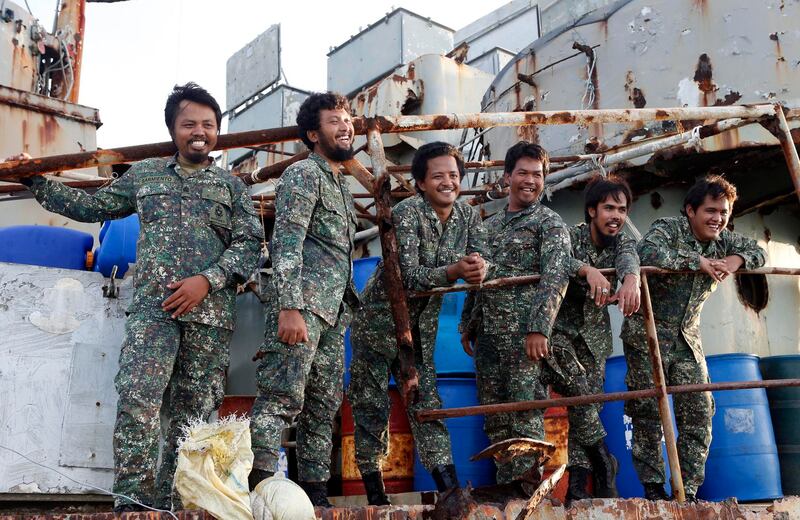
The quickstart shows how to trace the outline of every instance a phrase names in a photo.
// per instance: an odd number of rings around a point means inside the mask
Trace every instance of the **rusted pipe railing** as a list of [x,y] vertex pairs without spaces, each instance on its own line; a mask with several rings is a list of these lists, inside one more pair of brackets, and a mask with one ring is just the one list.
[[[554,407],[568,407],[638,399],[655,398],[659,394],[656,388],[650,389],[605,393],[537,400],[512,402],[442,409],[426,410],[417,412],[417,418],[422,422],[470,416],[517,412]],[[695,384],[667,386],[666,390],[669,395],[699,392],[715,391],[747,390],[747,389],[800,387],[800,379],[775,379],[777,380],[743,381]]]
[[[422,130],[481,128],[493,126],[547,125],[575,124],[586,125],[601,123],[633,123],[664,120],[683,120],[728,119],[732,118],[753,119],[765,116],[775,116],[774,104],[746,106],[690,107],[607,109],[491,113],[422,115],[378,117],[371,120],[376,130],[382,133],[398,133]],[[132,162],[147,158],[168,156],[175,153],[175,145],[171,142],[158,143],[38,158],[0,163],[0,178],[16,178],[57,171]],[[297,140],[297,127],[284,127],[220,135],[215,150],[241,148]],[[367,134],[367,118],[354,118],[355,134],[362,135]]]
[[[453,292],[498,289],[520,285],[530,284],[537,281],[541,278],[541,274],[512,277],[499,278],[480,284],[459,284],[447,287],[442,287],[424,291],[408,291],[409,297],[422,297],[440,295]],[[734,274],[792,275],[800,275],[800,268],[769,267],[757,269],[736,271]],[[641,266],[641,274],[676,274],[699,273],[701,271],[674,271],[651,266]],[[602,274],[611,275],[616,274],[616,268],[604,268],[599,270]]]
[[641,273],[641,308],[645,323],[649,357],[650,357],[653,379],[653,383],[657,392],[656,396],[661,424],[666,446],[668,462],[671,474],[672,490],[679,504],[685,502],[685,494],[676,442],[675,432],[673,426],[661,356],[647,277],[647,273]]
[[779,132],[777,136],[784,154],[788,170],[793,182],[794,188],[799,200],[800,200],[800,159],[785,116],[783,107],[776,105],[776,117],[778,122]]
[[391,212],[390,180],[381,135],[376,125],[372,124],[367,134],[368,149],[375,177],[374,186],[375,199],[383,258],[383,271],[384,283],[394,322],[400,367],[399,370],[403,377],[401,394],[407,406],[418,400],[418,375],[415,367],[413,345],[408,306],[401,275],[397,239]]

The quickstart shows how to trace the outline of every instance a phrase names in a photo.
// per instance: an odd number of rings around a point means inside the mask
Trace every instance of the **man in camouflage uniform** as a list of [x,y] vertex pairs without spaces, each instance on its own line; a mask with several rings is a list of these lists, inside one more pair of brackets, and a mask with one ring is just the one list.
[[[464,350],[475,357],[479,401],[483,404],[540,399],[547,397],[540,380],[540,361],[546,358],[553,325],[568,283],[570,241],[567,227],[556,213],[539,202],[549,167],[548,153],[537,144],[521,141],[510,148],[506,154],[504,180],[509,189],[508,206],[485,222],[490,241],[490,259],[494,266],[493,278],[543,274],[538,283],[472,293],[468,296],[460,326]],[[544,440],[544,426],[542,409],[521,412],[486,415],[484,430],[493,444],[516,436]],[[512,462],[498,465],[496,482],[503,484],[518,480],[537,484],[542,475],[530,457],[515,457]]]
[[[700,339],[699,319],[703,304],[718,283],[740,268],[753,269],[765,264],[765,254],[755,241],[726,229],[731,209],[737,196],[735,187],[719,176],[709,176],[698,181],[688,192],[684,201],[683,216],[662,218],[655,221],[637,248],[643,264],[674,270],[700,270],[696,273],[648,276],[649,287],[661,353],[663,369],[667,385],[697,384],[710,382]],[[677,448],[687,500],[694,501],[696,492],[704,479],[704,468],[711,440],[711,428],[714,405],[710,392],[673,395],[673,402],[678,433]],[[664,490],[665,472],[661,451],[662,432],[656,400],[652,398],[626,401],[625,413],[633,419],[633,462],[648,499],[668,499]],[[630,390],[648,389],[654,386],[643,317],[639,313],[625,320],[621,334],[628,368],[626,383]]]
[[341,403],[344,354],[343,338],[352,308],[358,307],[358,298],[352,282],[352,254],[356,223],[353,199],[346,180],[340,172],[341,162],[351,158],[354,132],[347,98],[329,92],[313,94],[303,102],[297,116],[300,137],[312,151],[310,156],[286,169],[276,187],[276,221],[270,247],[274,272],[266,306],[266,330],[257,373],[258,394],[252,412],[251,425],[254,465],[250,478],[251,489],[274,472],[279,453],[281,433],[298,414],[297,439],[298,472],[300,483],[315,505],[330,507],[327,497],[327,482],[330,476],[333,421]]
[[[543,366],[543,381],[565,397],[603,393],[606,360],[612,351],[612,337],[607,304],[617,303],[623,314],[629,315],[638,310],[640,301],[639,264],[635,240],[622,231],[632,198],[631,190],[624,181],[597,177],[587,186],[584,204],[585,221],[570,228],[571,248],[570,283],[553,328],[551,352]],[[609,453],[604,441],[606,434],[599,416],[602,403],[569,407],[569,429],[568,458],[569,480],[568,496],[570,500],[592,498],[585,488],[590,472],[595,473],[594,497],[617,497],[615,481],[617,463]],[[616,278],[608,279],[600,272],[601,268],[616,268]],[[623,281],[619,291],[612,295],[615,279]]]
[[[419,148],[411,164],[418,194],[399,203],[393,208],[392,217],[396,229],[402,278],[406,290],[422,290],[452,285],[459,277],[471,283],[482,282],[487,267],[480,255],[485,249],[485,234],[480,217],[473,207],[457,200],[464,171],[463,159],[456,148],[446,143],[433,142]],[[387,393],[390,373],[401,387],[404,383],[394,331],[395,327],[387,296],[381,262],[362,293],[363,307],[354,320],[351,331],[353,357],[348,394],[354,414],[356,459],[371,505],[388,504],[381,473],[381,460],[387,455],[390,402]],[[416,411],[441,408],[442,402],[438,394],[433,356],[442,296],[408,299],[418,385],[419,402],[406,404],[416,448],[423,464],[431,473],[439,491],[459,487],[451,452],[450,436],[443,421],[419,422],[416,418]]]
[[[179,153],[168,159],[149,159],[134,164],[123,176],[92,195],[40,177],[29,178],[31,192],[46,209],[85,223],[116,219],[138,212],[141,225],[133,296],[115,382],[119,397],[114,435],[115,480],[113,490],[148,505],[169,508],[178,438],[190,419],[207,416],[221,404],[229,355],[229,344],[235,320],[235,284],[244,282],[256,267],[263,232],[244,183],[215,165],[208,155],[215,147],[222,113],[216,101],[203,89],[191,83],[174,88],[165,107],[165,121]],[[165,389],[169,389],[169,422],[161,466],[155,476],[159,447],[160,422],[159,414]],[[140,506],[118,498],[115,511],[141,510]]]

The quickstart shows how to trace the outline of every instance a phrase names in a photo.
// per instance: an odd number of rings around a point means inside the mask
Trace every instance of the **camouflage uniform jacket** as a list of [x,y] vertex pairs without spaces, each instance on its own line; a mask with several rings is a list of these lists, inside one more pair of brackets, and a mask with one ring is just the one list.
[[597,268],[616,268],[616,276],[621,282],[627,274],[634,274],[638,279],[640,266],[635,240],[622,231],[608,247],[599,248],[592,242],[589,224],[581,223],[570,228],[571,248],[572,257],[570,261],[570,283],[554,324],[554,330],[572,340],[582,337],[595,358],[609,356],[613,350],[609,315],[607,306],[597,307],[592,298],[587,297],[589,286],[585,278],[578,275],[578,271],[585,265]]
[[181,169],[175,157],[148,159],[136,163],[120,178],[91,195],[81,190],[72,189],[60,183],[36,177],[30,189],[39,202],[47,209],[78,221],[87,222],[122,218],[135,212],[139,214],[141,228],[137,245],[137,262],[134,283],[134,298],[129,311],[162,316],[161,303],[172,293],[167,284],[198,274],[206,277],[210,284],[210,293],[194,310],[182,316],[179,320],[232,329],[234,325],[235,299],[235,284],[245,282],[256,267],[263,231],[243,181],[213,164],[190,174]]
[[304,309],[316,314],[332,326],[336,324],[343,301],[354,309],[358,307],[358,297],[352,282],[352,255],[356,224],[353,198],[343,175],[334,174],[328,162],[320,155],[312,153],[309,157],[290,166],[282,175],[276,187],[276,215],[273,237],[270,243],[270,250],[274,272],[273,280],[279,309]]
[[538,202],[508,218],[505,211],[500,211],[484,222],[490,239],[490,259],[494,267],[492,278],[519,276],[543,273],[542,279],[536,283],[470,293],[467,299],[459,328],[463,332],[467,330],[476,332],[480,330],[487,334],[524,333],[537,332],[549,337],[569,281],[570,257],[570,239],[568,229],[558,214]]
[[[457,200],[447,221],[442,223],[435,211],[423,195],[416,195],[400,202],[392,209],[392,217],[397,236],[399,261],[404,288],[408,290],[422,290],[453,285],[448,281],[446,270],[448,265],[458,262],[463,256],[476,252],[486,257],[486,232],[479,214],[472,206]],[[372,312],[390,313],[388,299],[383,276],[384,267],[382,261],[369,280],[363,292],[364,309],[357,319],[362,322]],[[426,298],[408,298],[410,319],[412,324],[419,323],[422,314],[431,319],[435,328],[441,305],[441,296]],[[421,332],[423,342],[433,342],[435,338],[435,329],[431,338],[426,330]],[[394,335],[387,331],[394,342]]]
[[[753,269],[763,266],[765,262],[765,252],[755,241],[726,229],[722,231],[718,240],[702,243],[696,239],[685,216],[657,219],[639,244],[638,251],[642,264],[673,270],[699,270],[701,256],[709,258],[720,259],[730,255],[738,255],[744,259],[743,269]],[[703,356],[700,338],[700,316],[703,304],[718,284],[704,272],[695,274],[649,275],[648,279],[653,311],[655,319],[665,325],[678,328],[698,360]],[[628,337],[630,332],[625,329],[630,326],[627,319],[622,338]]]

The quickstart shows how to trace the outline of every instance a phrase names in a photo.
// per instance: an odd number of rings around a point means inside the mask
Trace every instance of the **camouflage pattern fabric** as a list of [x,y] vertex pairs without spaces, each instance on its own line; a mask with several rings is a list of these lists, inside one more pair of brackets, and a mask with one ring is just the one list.
[[265,342],[261,349],[262,357],[257,369],[258,394],[252,410],[251,429],[254,467],[274,472],[278,459],[282,431],[297,417],[297,440],[298,479],[305,482],[324,482],[330,478],[333,423],[342,400],[342,384],[344,361],[343,341],[345,312],[335,326],[331,326],[319,316],[308,310],[301,311],[308,330],[309,342],[291,345],[281,342],[277,337],[278,310],[273,301],[266,305],[267,316]]
[[[700,338],[699,321],[703,304],[716,286],[716,282],[704,273],[647,276],[667,386],[709,382]],[[642,263],[673,270],[698,269],[700,256],[721,259],[729,255],[738,255],[744,259],[743,269],[755,269],[765,264],[765,254],[756,241],[724,229],[718,240],[702,243],[695,238],[686,216],[657,219],[639,244],[638,251]],[[678,449],[686,493],[695,493],[704,478],[704,467],[711,439],[711,419],[715,410],[710,392],[673,396],[678,435]],[[642,482],[664,483],[665,477],[660,447],[661,430],[655,399],[626,401],[625,412],[632,418],[634,431],[633,446],[634,465]],[[630,390],[652,388],[652,370],[648,354],[644,321],[640,313],[625,320],[621,333],[628,367],[627,385]]]
[[322,156],[312,153],[309,157],[290,166],[282,175],[276,186],[276,212],[274,232],[270,247],[279,309],[306,309],[321,317],[331,326],[336,325],[342,300],[354,308],[358,308],[358,297],[352,281],[352,252],[356,226],[356,216],[352,197],[346,181],[341,175],[333,173],[329,164]]
[[[348,395],[352,405],[355,423],[356,460],[362,473],[378,471],[388,448],[388,427],[389,405],[387,390],[390,371],[401,384],[395,330],[383,278],[383,262],[367,283],[362,295],[363,306],[354,319],[351,330],[353,357]],[[465,255],[478,251],[485,258],[485,232],[479,215],[473,207],[457,201],[447,222],[443,224],[422,194],[400,201],[393,209],[392,216],[396,229],[401,272],[405,289],[420,290],[451,285],[447,280],[446,266],[459,261]],[[408,303],[419,383],[419,402],[408,410],[415,443],[423,465],[430,471],[437,465],[452,463],[449,435],[443,421],[418,423],[414,414],[418,410],[441,408],[441,401],[437,389],[433,353],[442,298],[438,296],[427,298],[409,298]]]
[[125,217],[135,212],[139,214],[141,227],[137,249],[137,261],[134,282],[134,297],[129,312],[147,314],[163,320],[170,315],[161,309],[161,304],[173,292],[166,286],[172,282],[202,273],[208,280],[211,287],[209,294],[196,308],[177,319],[183,322],[194,322],[233,330],[234,324],[235,300],[235,285],[247,280],[255,268],[259,255],[263,231],[245,185],[240,179],[213,165],[190,173],[181,169],[174,157],[170,159],[149,159],[136,163],[120,178],[91,195],[81,190],[69,188],[61,183],[36,177],[30,189],[39,202],[48,210],[82,222],[94,222]]
[[[613,287],[615,279],[621,281],[629,274],[639,277],[639,259],[636,249],[636,241],[622,231],[609,246],[599,248],[592,243],[590,224],[580,223],[570,228],[571,246],[570,283],[556,319],[551,345],[552,352],[543,368],[543,381],[552,385],[553,389],[564,396],[586,395],[603,392],[606,360],[613,350],[610,321],[607,307],[597,307],[592,298],[588,297],[589,287],[585,277],[579,277],[578,272],[585,264],[597,268],[616,268],[616,276],[611,279]],[[602,403],[591,405],[569,407],[569,467],[593,468],[583,447],[593,445],[605,437],[606,433],[599,417]]]
[[[177,164],[176,157],[169,159],[150,159],[135,163],[121,178],[91,194],[36,176],[30,190],[46,209],[83,222],[120,218],[138,212],[141,226],[137,250],[134,291],[116,385],[120,397],[114,435],[115,471],[114,491],[131,496],[144,503],[168,506],[175,464],[175,448],[181,428],[189,418],[208,416],[221,402],[235,312],[235,285],[245,281],[256,267],[263,231],[245,186],[240,179],[213,165],[192,172],[184,170]],[[172,293],[167,284],[198,274],[205,276],[210,283],[210,292],[195,309],[176,319],[161,309],[161,303]],[[171,418],[156,490],[155,473],[159,434],[159,410],[166,387],[171,391],[170,409]]]
[[[283,174],[276,187],[276,216],[274,234],[270,246],[274,272],[267,295],[265,342],[261,349],[264,355],[258,367],[257,376],[258,395],[252,411],[251,429],[255,468],[274,472],[280,445],[280,433],[298,416],[297,446],[299,479],[306,482],[323,482],[329,479],[333,421],[342,399],[343,358],[344,354],[343,335],[353,309],[358,308],[358,297],[353,286],[351,257],[356,224],[353,202],[346,180],[333,172],[327,160],[313,152],[309,158],[291,165]],[[277,339],[278,316],[281,309],[299,309],[305,321],[309,336],[308,343],[289,345]]]
[[[477,379],[478,397],[481,404],[490,404],[514,401],[547,399],[546,389],[540,382],[540,364],[531,362],[527,357],[524,350],[525,334],[517,332],[508,334],[480,334],[475,346],[475,363],[477,368]],[[510,413],[490,414],[485,416],[484,430],[492,443],[515,437],[527,437],[540,440],[545,440],[543,409]],[[531,457],[516,456],[511,463],[502,464],[497,463],[497,484],[510,482],[530,469],[534,461]]]
[[[549,337],[569,281],[570,241],[568,229],[556,213],[538,202],[516,213],[498,212],[484,223],[491,238],[490,259],[494,266],[492,278],[529,275],[541,273],[546,274],[538,283],[472,293],[467,297],[460,327],[462,331],[477,331],[476,364],[479,399],[482,404],[528,400],[546,395],[540,379],[540,363],[531,361],[525,354],[525,338],[527,334],[537,332]],[[527,412],[487,416],[484,428],[488,437],[494,442],[501,441],[521,431],[537,439],[544,440],[542,409]],[[531,462],[517,459],[513,468],[498,467],[497,483],[504,483],[521,476],[517,471],[529,469]]]

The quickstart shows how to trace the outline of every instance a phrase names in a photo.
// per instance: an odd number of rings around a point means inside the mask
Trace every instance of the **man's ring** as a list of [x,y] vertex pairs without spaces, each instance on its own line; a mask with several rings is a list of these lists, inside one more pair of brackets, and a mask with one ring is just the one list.
[[602,288],[602,294],[608,294],[609,292],[608,288]]

